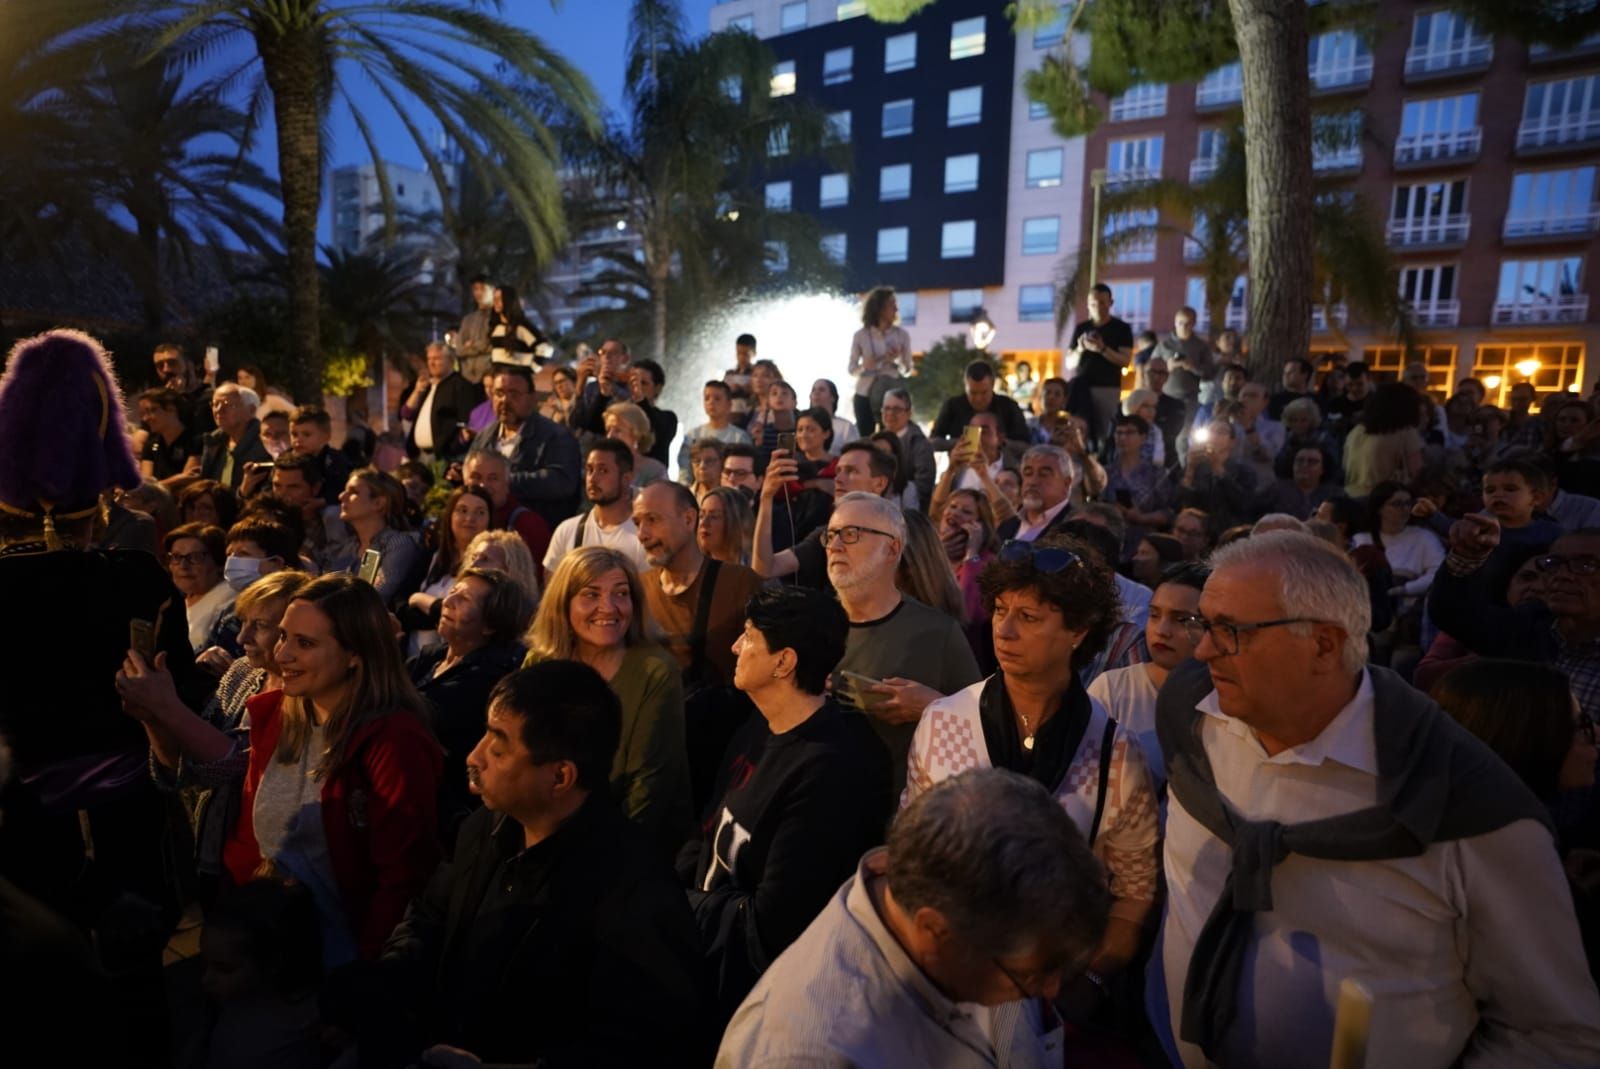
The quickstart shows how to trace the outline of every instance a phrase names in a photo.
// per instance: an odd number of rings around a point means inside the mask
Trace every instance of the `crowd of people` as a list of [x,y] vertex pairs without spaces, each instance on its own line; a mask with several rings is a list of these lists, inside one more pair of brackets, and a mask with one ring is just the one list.
[[[727,373],[702,385],[703,421],[658,406],[668,370],[615,338],[562,359],[505,289],[478,279],[461,328],[427,347],[397,412],[401,432],[336,441],[327,410],[270,388],[258,367],[221,382],[174,345],[118,367],[90,336],[63,329],[17,343],[0,380],[0,587],[16,608],[0,632],[14,695],[0,709],[0,969],[21,982],[4,1027],[11,1049],[54,1062],[228,1066],[1328,1065],[1346,980],[1370,994],[1366,1065],[1600,1065],[1600,752],[1600,420],[1590,402],[1517,383],[1502,410],[1468,377],[1446,399],[1420,363],[1388,381],[1360,362],[1287,360],[1279,382],[1256,380],[1236,334],[1204,339],[1186,307],[1169,335],[1135,334],[1096,286],[1057,378],[976,359],[936,413],[917,413],[907,383],[916,365],[890,289],[869,293],[850,353],[851,421],[834,382],[793,383],[742,334]],[[200,918],[205,1013],[185,1018],[162,952],[184,918]]]

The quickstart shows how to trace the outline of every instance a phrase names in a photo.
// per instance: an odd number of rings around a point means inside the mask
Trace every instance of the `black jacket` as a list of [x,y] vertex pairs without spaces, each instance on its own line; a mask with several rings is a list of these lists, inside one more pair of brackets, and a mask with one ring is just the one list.
[[[428,395],[434,397],[430,417],[434,455],[447,460],[455,460],[465,455],[471,443],[471,436],[463,440],[462,435],[472,411],[484,398],[482,387],[472,385],[459,372],[453,372],[440,382],[431,386],[422,403],[426,406]],[[416,457],[422,452],[415,442],[415,427],[407,432],[406,448],[409,456]]]
[[380,960],[336,973],[325,1006],[332,1019],[363,1020],[363,1065],[412,1064],[421,1047],[441,1042],[471,1051],[485,1062],[571,1066],[709,1065],[710,1041],[704,1026],[704,987],[693,921],[682,891],[657,859],[656,849],[604,796],[594,796],[551,837],[525,850],[523,828],[515,821],[483,808],[461,830],[454,859],[441,867],[388,940]]
[[[510,490],[516,499],[542,516],[552,529],[575,512],[582,483],[582,457],[578,442],[571,431],[534,412],[524,421],[517,450],[511,461]],[[471,447],[496,451],[502,425],[497,421],[478,434]]]
[[273,459],[260,438],[258,420],[251,418],[237,446],[230,447],[226,434],[220,430],[213,431],[205,436],[202,452],[200,476],[205,479],[220,481],[229,452],[233,454],[233,467],[227,484],[230,489],[237,490],[245,474],[245,465],[254,462],[270,463]]
[[[1077,516],[1070,504],[1059,512],[1046,526],[1035,541],[1055,533],[1065,524]],[[1003,522],[996,530],[997,537],[1003,543],[1016,537],[1024,519],[1019,515],[1015,515]]]
[[[959,437],[976,411],[964,393],[947,399],[942,405],[934,424],[931,435],[932,439],[947,439]],[[988,409],[999,417],[1003,439],[1031,445],[1032,437],[1024,415],[1016,401],[1003,394],[995,393]]]

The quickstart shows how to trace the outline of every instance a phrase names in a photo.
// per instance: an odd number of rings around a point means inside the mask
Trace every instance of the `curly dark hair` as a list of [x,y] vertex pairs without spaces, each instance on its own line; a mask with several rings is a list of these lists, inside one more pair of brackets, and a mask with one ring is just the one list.
[[879,286],[871,290],[864,301],[862,312],[862,324],[867,327],[877,326],[882,314],[883,308],[887,301],[895,296],[894,288],[887,286]]
[[1050,535],[1033,543],[1034,550],[1061,549],[1076,555],[1080,561],[1052,575],[1039,571],[1031,557],[1018,561],[1008,561],[997,557],[982,572],[979,581],[986,612],[993,614],[995,600],[1000,594],[1029,589],[1062,612],[1063,623],[1068,629],[1086,631],[1085,638],[1074,653],[1072,667],[1079,671],[1101,652],[1121,618],[1121,604],[1112,568],[1099,552],[1087,542],[1064,535]]
[[1411,386],[1398,382],[1385,382],[1377,385],[1365,404],[1361,421],[1368,434],[1383,434],[1417,427],[1419,422],[1419,395]]

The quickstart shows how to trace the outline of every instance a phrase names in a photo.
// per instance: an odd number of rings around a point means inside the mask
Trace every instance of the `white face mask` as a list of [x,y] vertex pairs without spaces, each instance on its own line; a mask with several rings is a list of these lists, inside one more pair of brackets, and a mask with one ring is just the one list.
[[230,555],[226,557],[223,574],[225,581],[237,592],[241,592],[261,577],[262,559]]

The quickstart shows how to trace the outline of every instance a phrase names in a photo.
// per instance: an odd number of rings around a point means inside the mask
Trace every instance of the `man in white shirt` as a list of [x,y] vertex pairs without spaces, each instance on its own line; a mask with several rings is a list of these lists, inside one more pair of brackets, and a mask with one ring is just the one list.
[[1365,1063],[1374,1066],[1600,1065],[1600,998],[1590,977],[1546,811],[1502,761],[1392,672],[1364,665],[1371,609],[1365,582],[1347,558],[1308,534],[1272,531],[1218,549],[1190,631],[1206,670],[1188,665],[1169,677],[1158,703],[1158,729],[1170,779],[1165,866],[1169,895],[1159,959],[1168,1012],[1177,1054],[1189,1069],[1212,1065],[1319,1066],[1328,1065],[1339,984],[1349,978],[1375,994]]
[[713,440],[726,444],[738,443],[751,444],[750,434],[732,423],[733,409],[732,391],[724,381],[710,380],[702,387],[702,405],[708,421],[689,430],[682,439],[678,455],[678,480],[688,486],[693,480],[692,464],[693,460],[692,451],[695,444],[704,440]]
[[592,507],[561,522],[553,533],[543,563],[547,573],[553,571],[570,549],[585,545],[604,545],[627,554],[641,573],[650,567],[637,537],[637,529],[632,517],[633,495],[633,455],[626,445],[613,439],[601,439],[590,448],[585,464],[585,493]]
[[[1064,1029],[1049,1003],[1057,997],[1065,974],[1074,975],[1098,945],[1109,907],[1104,879],[1071,819],[1040,785],[1009,771],[983,768],[946,780],[918,797],[894,820],[886,848],[872,851],[805,932],[769,967],[727,1027],[715,1063],[719,1069],[767,1066],[852,1066],[867,1069],[920,1066],[966,1069],[1006,1066],[1062,1067]],[[1024,879],[1007,860],[1029,866]]]

